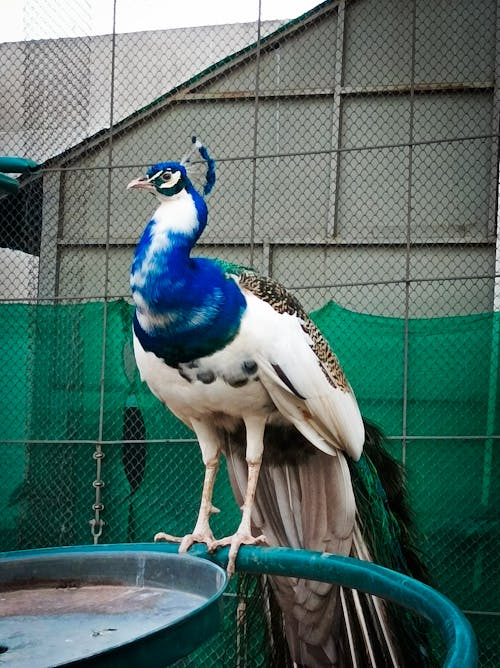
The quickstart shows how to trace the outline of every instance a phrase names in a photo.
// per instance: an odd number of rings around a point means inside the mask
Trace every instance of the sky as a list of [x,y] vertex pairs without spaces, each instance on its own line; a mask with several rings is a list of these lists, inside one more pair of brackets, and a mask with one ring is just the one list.
[[[105,34],[112,33],[114,0],[0,0],[0,42]],[[259,0],[116,0],[116,32],[130,32],[194,26],[256,21],[259,13]],[[260,0],[262,20],[295,18],[318,4],[322,0]]]

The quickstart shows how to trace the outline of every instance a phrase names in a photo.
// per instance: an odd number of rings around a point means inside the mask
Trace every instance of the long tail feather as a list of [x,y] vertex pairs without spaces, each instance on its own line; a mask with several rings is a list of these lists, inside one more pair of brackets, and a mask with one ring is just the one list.
[[354,642],[354,634],[352,626],[351,617],[349,614],[346,598],[346,592],[344,587],[340,587],[340,596],[342,608],[342,615],[345,622],[345,626],[347,637],[349,653],[349,658],[353,668],[358,668],[357,654]]
[[[363,456],[358,462],[348,461],[355,492],[357,511],[357,524],[353,540],[353,556],[374,562],[430,584],[430,578],[417,545],[417,535],[408,501],[404,467],[389,454],[384,446],[382,433],[376,426],[365,420],[366,437]],[[390,630],[388,649],[392,646],[405,649],[403,657],[399,648],[398,665],[410,668],[419,668],[435,666],[431,644],[429,625],[425,620],[388,602],[383,606],[386,623],[380,628]]]
[[[384,449],[382,434],[367,422],[365,450],[359,462],[354,462],[339,452],[335,458],[306,447],[305,438],[292,428],[270,427],[265,434],[265,450],[271,458],[262,465],[253,519],[256,531],[265,533],[272,544],[335,552],[374,562],[427,581],[425,567],[418,552],[407,499],[403,467]],[[283,614],[286,634],[292,656],[297,666],[308,668],[369,668],[429,668],[434,665],[426,622],[415,615],[373,596],[329,584],[281,577],[269,578]],[[228,436],[226,453],[230,478],[237,499],[241,500],[247,482],[242,433],[235,432]],[[351,484],[356,506],[350,538],[340,539],[329,533],[350,505],[348,501]],[[295,454],[287,462],[272,456],[275,450],[282,452],[291,449],[292,444],[299,445],[301,455]],[[322,548],[317,539],[322,537],[325,541]]]

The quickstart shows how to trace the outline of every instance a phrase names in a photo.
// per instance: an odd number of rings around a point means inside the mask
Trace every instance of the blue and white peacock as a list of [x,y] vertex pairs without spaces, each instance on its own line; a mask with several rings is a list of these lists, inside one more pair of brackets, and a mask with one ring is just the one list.
[[[294,297],[276,282],[250,271],[190,255],[207,222],[207,204],[187,175],[196,150],[207,165],[203,195],[208,195],[215,183],[215,162],[196,138],[192,153],[184,162],[161,162],[149,168],[145,176],[132,181],[127,187],[153,193],[161,203],[142,234],[132,262],[130,284],[136,307],[133,323],[134,350],[140,374],[155,396],[196,433],[206,471],[198,517],[194,530],[181,539],[161,533],[154,538],[178,541],[183,552],[196,542],[206,543],[209,550],[230,545],[228,573],[234,573],[236,554],[241,544],[263,544],[293,547],[352,556],[376,562],[424,580],[425,571],[412,544],[409,516],[400,466],[382,449],[380,433],[362,418],[353,392],[330,346]],[[290,655],[297,666],[424,666],[433,664],[426,636],[414,618],[373,597],[329,584],[280,577],[272,579],[273,590],[282,611]],[[242,509],[241,521],[234,535],[216,540],[210,527],[213,488],[221,454],[225,455],[235,497]]]

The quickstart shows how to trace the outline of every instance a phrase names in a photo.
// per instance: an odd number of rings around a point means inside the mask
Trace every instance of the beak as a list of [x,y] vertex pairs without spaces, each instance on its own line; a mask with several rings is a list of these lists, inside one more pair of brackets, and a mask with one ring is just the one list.
[[150,181],[147,177],[141,177],[132,180],[127,186],[127,189],[143,189],[151,191],[154,191],[154,187]]

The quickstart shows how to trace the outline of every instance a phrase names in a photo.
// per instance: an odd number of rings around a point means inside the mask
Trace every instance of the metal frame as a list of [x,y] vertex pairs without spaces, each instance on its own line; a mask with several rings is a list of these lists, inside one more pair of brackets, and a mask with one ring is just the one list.
[[[244,546],[239,549],[236,565],[238,570],[257,575],[267,574],[314,580],[336,584],[392,601],[430,620],[436,627],[446,647],[445,668],[477,668],[478,656],[476,638],[468,621],[459,609],[449,599],[432,588],[412,578],[375,564],[337,555],[286,548],[268,548]],[[159,543],[132,544],[62,547],[0,553],[0,558],[21,558],[48,555],[52,553],[63,554],[93,554],[113,551],[118,555],[124,552],[157,552],[178,553],[178,545]],[[190,555],[210,560],[223,568],[227,567],[229,548],[218,549],[214,554],[208,553],[205,546],[197,545],[188,551]]]

